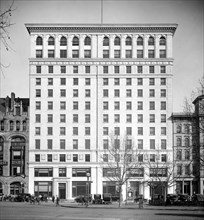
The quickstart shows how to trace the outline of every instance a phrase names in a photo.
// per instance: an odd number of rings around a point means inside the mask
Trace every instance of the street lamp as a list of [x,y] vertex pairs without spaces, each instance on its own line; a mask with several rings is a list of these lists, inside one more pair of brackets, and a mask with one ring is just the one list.
[[87,178],[87,207],[89,204],[89,181],[90,173],[88,170],[86,174]]

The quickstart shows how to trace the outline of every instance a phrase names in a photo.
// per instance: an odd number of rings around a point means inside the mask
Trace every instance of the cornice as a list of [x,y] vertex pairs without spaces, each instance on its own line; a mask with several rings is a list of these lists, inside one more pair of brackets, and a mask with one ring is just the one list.
[[116,24],[118,25],[110,24],[99,25],[93,24],[89,24],[91,25],[85,24],[25,24],[26,27],[29,33],[29,34],[39,32],[58,32],[79,33],[142,33],[157,32],[155,33],[168,32],[174,34],[176,30],[177,26],[177,24]]

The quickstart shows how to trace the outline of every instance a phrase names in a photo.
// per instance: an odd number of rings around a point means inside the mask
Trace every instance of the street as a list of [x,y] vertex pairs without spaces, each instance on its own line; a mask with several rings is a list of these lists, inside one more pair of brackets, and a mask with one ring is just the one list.
[[29,203],[2,202],[0,203],[0,220],[62,220],[69,219],[77,220],[103,220],[101,219],[108,220],[157,220],[179,220],[186,219],[184,220],[193,219],[197,219],[201,220],[204,216],[204,212],[203,210],[191,207],[185,207],[176,209],[175,207],[169,208],[168,209],[157,207],[151,208],[153,209],[147,208],[142,209],[134,208],[120,208],[122,209],[114,208],[110,208],[105,206],[100,208],[89,206],[91,207],[86,208],[83,206],[78,206],[72,207],[64,205],[56,207],[52,202],[44,203],[37,205],[32,205]]

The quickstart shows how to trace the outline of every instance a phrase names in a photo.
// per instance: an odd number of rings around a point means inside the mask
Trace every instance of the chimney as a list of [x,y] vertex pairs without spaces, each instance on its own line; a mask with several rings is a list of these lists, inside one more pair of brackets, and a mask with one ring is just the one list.
[[11,95],[11,111],[15,110],[14,109],[14,105],[15,97],[15,93],[12,92]]

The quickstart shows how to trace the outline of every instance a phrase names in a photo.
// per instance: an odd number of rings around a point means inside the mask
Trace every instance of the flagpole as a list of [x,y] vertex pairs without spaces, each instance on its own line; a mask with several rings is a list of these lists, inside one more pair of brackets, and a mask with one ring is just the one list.
[[101,0],[101,24],[103,24],[103,0]]

